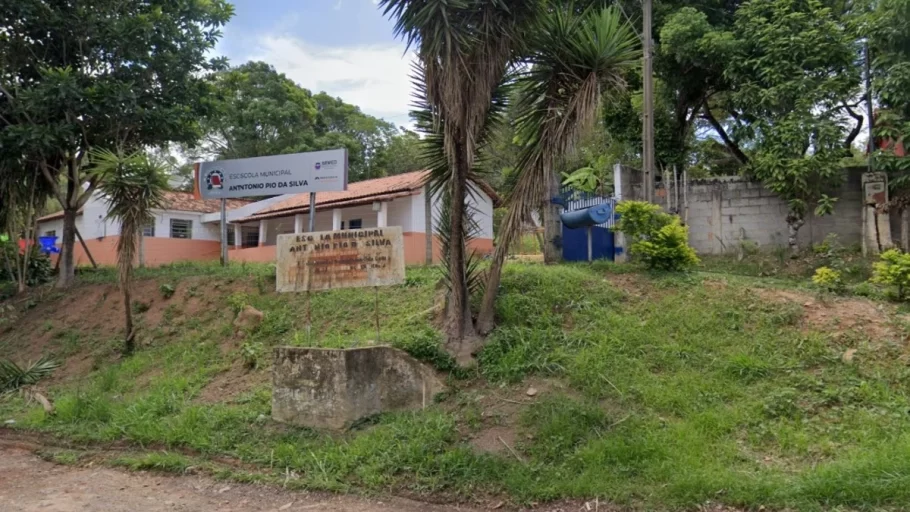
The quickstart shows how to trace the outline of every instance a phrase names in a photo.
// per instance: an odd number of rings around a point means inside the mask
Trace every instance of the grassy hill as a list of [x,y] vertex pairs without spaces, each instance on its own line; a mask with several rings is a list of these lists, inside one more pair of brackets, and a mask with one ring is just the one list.
[[[113,271],[84,274],[77,288],[63,295],[48,289],[9,303],[3,313],[0,355],[29,360],[51,352],[66,363],[44,386],[57,407],[54,416],[17,394],[0,398],[0,420],[14,419],[13,429],[55,436],[52,444],[79,443],[80,450],[50,450],[55,460],[78,463],[90,458],[131,467],[183,471],[192,466],[228,478],[274,482],[297,488],[396,493],[488,503],[504,499],[516,506],[550,500],[599,500],[643,510],[691,508],[711,502],[746,508],[818,510],[910,507],[910,373],[907,348],[908,320],[891,305],[852,298],[821,297],[783,281],[710,273],[659,275],[609,264],[548,266],[515,263],[506,268],[498,311],[499,324],[473,370],[455,369],[451,359],[437,349],[440,338],[431,321],[437,276],[433,269],[409,269],[406,285],[381,290],[382,342],[401,347],[445,372],[452,390],[424,411],[379,416],[340,435],[280,425],[270,421],[269,349],[278,344],[343,347],[375,343],[373,290],[342,290],[312,295],[313,330],[306,334],[304,296],[274,293],[274,272],[269,266],[182,266],[142,271],[132,306],[142,319],[141,350],[125,361],[118,356],[122,309]],[[263,324],[245,333],[232,326],[235,315],[246,304],[265,312]]]

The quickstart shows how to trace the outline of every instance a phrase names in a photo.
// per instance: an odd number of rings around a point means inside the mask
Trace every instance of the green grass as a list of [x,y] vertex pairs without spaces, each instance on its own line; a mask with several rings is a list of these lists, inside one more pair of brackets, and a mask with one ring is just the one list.
[[[709,501],[747,508],[808,510],[910,508],[910,370],[903,362],[902,345],[853,333],[839,336],[803,328],[801,306],[765,300],[752,288],[763,281],[753,277],[730,277],[726,286],[714,286],[716,274],[649,274],[627,267],[601,263],[557,266],[509,264],[496,314],[501,324],[480,354],[476,373],[460,372],[444,402],[419,412],[382,415],[346,433],[335,434],[275,424],[270,419],[269,387],[260,387],[229,403],[203,404],[194,400],[206,383],[242,355],[222,352],[218,342],[232,331],[230,313],[248,304],[266,313],[262,324],[247,334],[247,341],[268,348],[280,343],[339,347],[366,344],[375,338],[373,290],[342,290],[312,295],[313,328],[306,335],[303,296],[268,292],[269,267],[199,268],[211,283],[193,293],[212,301],[212,308],[190,319],[173,309],[166,332],[131,358],[107,363],[77,385],[50,389],[58,411],[53,417],[13,396],[0,399],[0,417],[17,419],[16,427],[39,430],[89,444],[122,441],[150,450],[118,461],[129,468],[184,472],[197,457],[229,456],[259,467],[264,477],[289,478],[289,487],[340,491],[361,490],[470,498],[479,495],[505,495],[517,504],[571,498],[602,500],[641,510],[693,509]],[[432,304],[436,275],[433,269],[408,269],[408,285],[384,289],[381,298],[382,338],[449,372],[454,364],[438,349],[441,338],[422,313]],[[484,427],[484,416],[469,396],[532,376],[559,379],[568,388],[543,394],[515,418],[517,457],[475,453],[464,435]],[[143,271],[170,284],[195,275],[188,266]],[[242,291],[213,296],[216,284],[232,281],[250,284]],[[840,361],[845,349],[859,347],[852,365]],[[168,301],[183,301],[184,287]],[[102,271],[87,280],[105,283]],[[91,341],[86,334],[71,343]],[[621,276],[623,288],[611,284]]]

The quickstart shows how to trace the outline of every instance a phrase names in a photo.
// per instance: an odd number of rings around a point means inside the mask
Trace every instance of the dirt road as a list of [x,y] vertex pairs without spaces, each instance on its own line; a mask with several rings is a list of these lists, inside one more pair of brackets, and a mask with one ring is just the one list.
[[42,460],[24,449],[0,446],[0,512],[137,512],[211,511],[226,512],[279,511],[284,512],[476,512],[481,509],[433,505],[402,499],[376,499],[286,491],[266,487],[222,482],[199,476],[176,477],[147,473],[135,473],[100,467],[75,467],[58,465]]

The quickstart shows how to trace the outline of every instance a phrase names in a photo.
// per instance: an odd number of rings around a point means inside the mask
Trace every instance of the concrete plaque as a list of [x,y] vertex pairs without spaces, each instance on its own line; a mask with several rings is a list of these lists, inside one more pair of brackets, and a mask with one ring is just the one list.
[[395,285],[403,283],[405,278],[404,249],[402,227],[391,227],[279,235],[277,242],[277,292],[319,291],[340,288],[351,288]]

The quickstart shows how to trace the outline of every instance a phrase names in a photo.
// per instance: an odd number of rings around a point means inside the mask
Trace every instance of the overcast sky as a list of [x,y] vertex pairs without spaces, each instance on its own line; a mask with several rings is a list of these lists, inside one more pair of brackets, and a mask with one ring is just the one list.
[[394,36],[392,22],[384,18],[374,0],[231,0],[235,7],[235,16],[223,31],[223,37],[217,48],[217,53],[227,56],[234,66],[250,60],[260,60],[270,63],[279,71],[314,93],[324,91],[360,107],[365,112],[399,125],[409,125],[408,111],[411,100],[411,86],[409,78],[411,54],[405,55],[403,43]]

